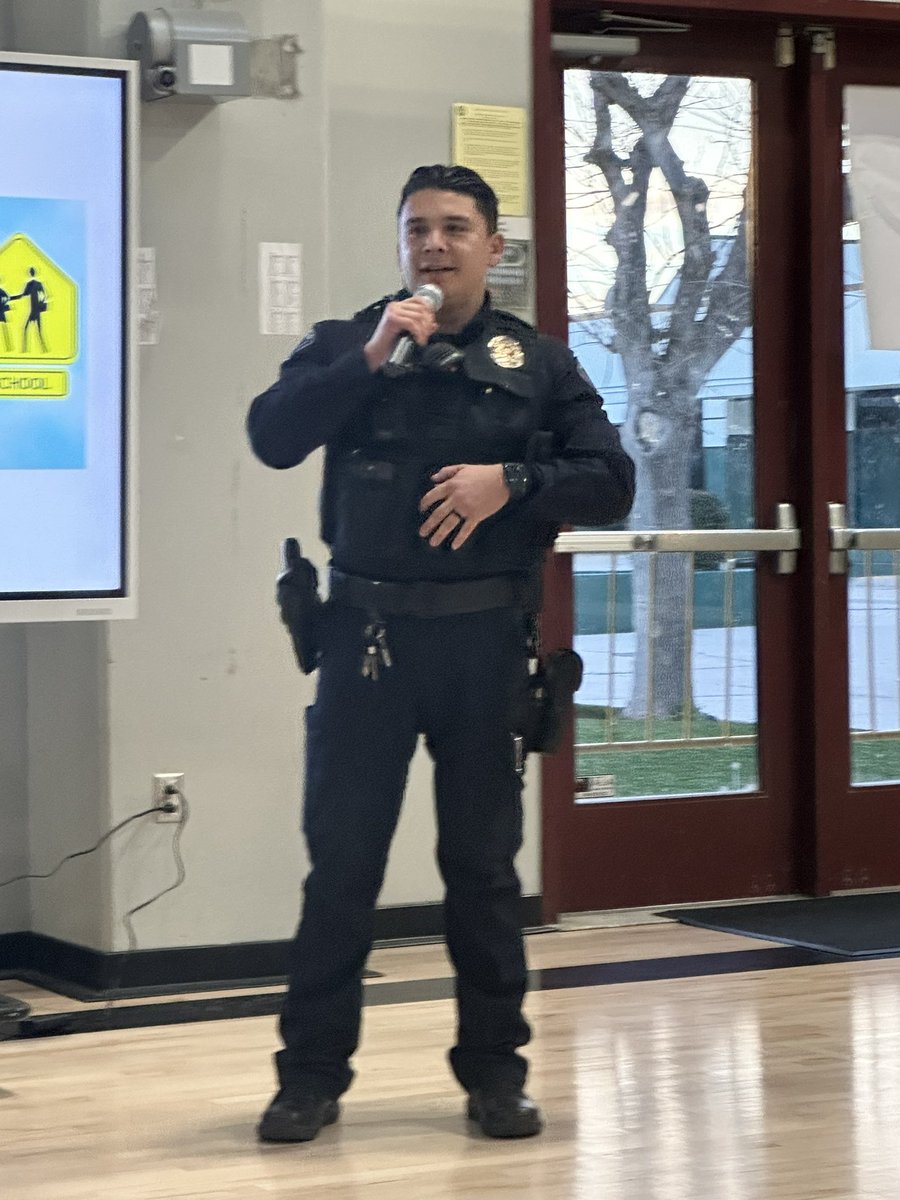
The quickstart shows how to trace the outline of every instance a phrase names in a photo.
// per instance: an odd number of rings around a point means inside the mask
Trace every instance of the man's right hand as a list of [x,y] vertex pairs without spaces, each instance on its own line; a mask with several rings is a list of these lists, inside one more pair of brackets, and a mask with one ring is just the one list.
[[410,335],[418,345],[425,345],[430,337],[438,329],[433,306],[420,297],[413,296],[405,300],[393,301],[386,306],[379,323],[371,337],[362,349],[371,372],[375,372],[386,362],[402,334]]

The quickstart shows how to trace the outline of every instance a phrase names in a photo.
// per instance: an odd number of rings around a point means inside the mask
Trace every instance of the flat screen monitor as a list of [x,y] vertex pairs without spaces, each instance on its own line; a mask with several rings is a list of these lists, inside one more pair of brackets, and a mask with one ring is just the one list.
[[137,135],[136,64],[124,62],[0,53],[0,104],[4,129],[0,150],[0,622],[108,619],[135,615],[135,365],[131,268],[135,260]]

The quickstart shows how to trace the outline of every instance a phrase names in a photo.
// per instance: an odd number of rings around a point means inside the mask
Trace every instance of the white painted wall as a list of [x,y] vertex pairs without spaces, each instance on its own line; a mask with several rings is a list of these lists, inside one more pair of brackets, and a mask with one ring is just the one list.
[[[26,714],[24,700],[26,692],[26,660],[25,631],[20,627],[0,625],[0,883],[29,871],[28,805],[27,801],[28,769]],[[0,889],[0,933],[28,929],[30,919],[27,882]]]
[[[29,626],[26,632],[26,668],[28,780],[28,830],[31,873],[50,873],[69,853],[93,847],[111,826],[108,781],[109,714],[108,709],[108,640],[104,624]],[[110,902],[110,871],[108,854],[102,851],[65,864],[52,878],[30,882],[31,929],[77,944],[105,948],[109,943]]]
[[[255,37],[295,32],[302,46],[300,101],[238,100],[211,109],[169,101],[142,107],[142,244],[156,247],[163,327],[159,346],[141,348],[141,586],[139,619],[102,627],[34,628],[27,635],[8,629],[0,642],[0,669],[11,684],[0,706],[0,784],[17,798],[0,809],[0,837],[9,830],[8,859],[40,869],[60,849],[76,849],[148,803],[153,771],[185,771],[191,814],[182,839],[187,883],[134,920],[142,948],[286,938],[295,924],[305,860],[298,830],[302,762],[301,719],[315,682],[298,675],[273,606],[273,581],[281,538],[294,534],[323,566],[317,535],[318,460],[286,474],[265,469],[251,457],[242,427],[248,403],[273,378],[293,339],[259,336],[256,325],[256,258],[258,241],[299,241],[303,245],[305,319],[344,314],[395,287],[394,214],[398,190],[413,165],[449,159],[450,103],[455,100],[525,105],[529,102],[529,0],[494,0],[489,4],[381,0],[372,5],[344,0],[233,0]],[[108,853],[70,863],[53,883],[32,884],[33,929],[104,950],[125,947],[122,913],[173,881],[172,826],[143,821],[117,834]],[[439,900],[441,884],[434,867],[429,763],[418,755],[382,898],[385,906]],[[120,57],[134,5],[123,0],[67,0],[67,35],[94,41],[83,50]],[[17,49],[59,50],[54,2],[27,0],[28,22],[15,27]],[[527,841],[520,862],[526,892],[539,891],[537,797],[529,788]],[[0,892],[0,931],[23,928],[28,899],[6,909]],[[28,711],[29,754],[15,754]],[[29,844],[23,821],[27,776]]]

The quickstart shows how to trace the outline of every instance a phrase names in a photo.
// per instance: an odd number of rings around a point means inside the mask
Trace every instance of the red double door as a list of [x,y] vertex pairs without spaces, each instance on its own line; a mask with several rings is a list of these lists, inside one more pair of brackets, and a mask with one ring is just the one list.
[[[851,173],[854,112],[900,89],[900,32],[891,27],[774,19],[684,17],[685,33],[645,32],[631,58],[566,63],[550,48],[551,25],[577,27],[578,4],[536,7],[535,52],[536,233],[539,325],[571,342],[643,464],[645,494],[634,523],[659,535],[634,542],[635,529],[591,541],[590,530],[566,536],[549,565],[545,641],[581,648],[588,668],[571,742],[543,765],[543,888],[548,919],[561,912],[900,884],[900,499],[900,352],[873,352],[868,337],[859,230],[849,197],[865,191]],[[719,549],[677,551],[699,521],[675,501],[671,532],[652,459],[667,426],[688,411],[635,401],[640,362],[626,304],[639,304],[660,372],[688,285],[689,212],[678,227],[641,183],[639,153],[655,138],[656,181],[678,210],[684,176],[704,179],[708,245],[721,261],[708,270],[707,292],[687,318],[700,323],[737,238],[744,238],[747,313],[705,366],[691,451],[691,488],[717,500],[726,517]],[[677,638],[684,706],[666,713],[646,643],[664,628],[665,577],[674,559],[686,576],[689,611]],[[628,202],[644,205],[644,293],[629,301],[621,267]],[[754,548],[754,533],[779,524],[797,527],[795,558]],[[704,617],[705,596],[714,596],[717,615]]]

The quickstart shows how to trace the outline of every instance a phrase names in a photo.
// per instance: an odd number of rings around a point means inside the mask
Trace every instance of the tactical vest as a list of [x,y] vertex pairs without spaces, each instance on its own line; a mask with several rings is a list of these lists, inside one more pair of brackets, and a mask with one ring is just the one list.
[[508,314],[485,309],[477,338],[458,345],[464,357],[454,372],[421,368],[398,378],[380,377],[381,391],[347,426],[338,440],[327,448],[323,492],[323,539],[331,546],[334,565],[346,573],[390,580],[456,580],[511,573],[528,575],[541,559],[548,533],[528,520],[526,504],[512,502],[480,524],[462,548],[432,547],[417,533],[426,515],[418,509],[422,497],[433,485],[430,476],[441,467],[458,463],[496,463],[531,460],[543,426],[541,376],[538,362],[539,344],[535,330]]

